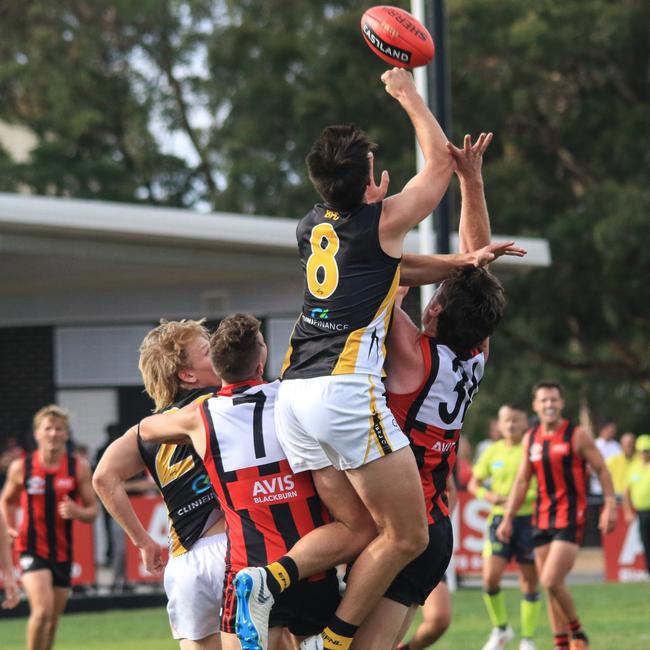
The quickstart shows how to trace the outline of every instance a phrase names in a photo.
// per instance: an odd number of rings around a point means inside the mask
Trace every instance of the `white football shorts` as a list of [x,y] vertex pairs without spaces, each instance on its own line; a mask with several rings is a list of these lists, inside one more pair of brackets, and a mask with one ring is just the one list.
[[187,553],[169,559],[164,571],[164,588],[168,598],[167,610],[174,639],[186,639],[197,641],[218,632],[220,628],[220,612],[222,601],[227,536],[224,532],[199,539]]
[[408,439],[402,432],[386,403],[383,384],[380,379],[369,375],[351,374],[285,380],[281,382],[275,412],[275,420],[277,435],[293,471],[315,470],[331,466],[341,471],[357,468],[409,445]]

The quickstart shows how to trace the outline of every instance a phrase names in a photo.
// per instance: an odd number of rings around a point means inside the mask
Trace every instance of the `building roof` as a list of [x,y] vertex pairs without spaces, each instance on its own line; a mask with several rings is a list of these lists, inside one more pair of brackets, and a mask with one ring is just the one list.
[[[30,196],[0,193],[0,233],[55,235],[60,238],[89,238],[104,241],[125,241],[153,246],[160,244],[185,248],[242,250],[281,254],[288,253],[295,254],[295,237],[296,219],[219,212],[204,214],[192,210],[99,201]],[[494,235],[494,241],[514,239],[529,252],[524,259],[503,257],[496,262],[524,268],[550,265],[550,250],[546,239]],[[407,238],[405,252],[418,252],[418,234],[412,231]],[[452,234],[452,250],[457,246],[457,236]]]

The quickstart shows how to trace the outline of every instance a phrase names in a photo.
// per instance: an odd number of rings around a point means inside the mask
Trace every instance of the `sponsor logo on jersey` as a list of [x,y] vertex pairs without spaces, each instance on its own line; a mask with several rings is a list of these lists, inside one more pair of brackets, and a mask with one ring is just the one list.
[[74,489],[75,483],[73,477],[60,477],[55,480],[55,488],[59,490],[65,490],[69,491]]
[[433,451],[441,453],[446,453],[450,452],[455,445],[455,442],[451,441],[447,442],[440,441],[436,441],[432,447]]
[[324,317],[319,314],[317,318],[311,315],[315,312],[318,313],[318,309],[312,309],[309,316],[303,313],[301,317],[304,322],[322,329],[341,332],[349,330],[349,324],[341,323],[334,323],[328,320],[329,314]]
[[504,467],[506,463],[502,460],[496,460],[491,463],[491,468],[494,469],[499,469]]
[[216,499],[214,492],[209,492],[204,494],[198,498],[176,509],[176,512],[179,517],[189,514],[199,509],[209,502]]
[[254,503],[261,504],[292,499],[298,496],[298,492],[295,488],[294,476],[291,474],[283,476],[276,476],[272,478],[262,479],[256,480],[253,484],[252,495]]
[[325,211],[324,216],[327,219],[329,219],[334,221],[338,221],[340,219],[340,215],[337,211],[329,210],[329,209]]
[[535,441],[530,447],[529,454],[529,458],[531,462],[536,462],[542,459],[542,453],[543,449],[541,444]]
[[26,489],[27,493],[31,495],[40,495],[45,493],[45,479],[39,476],[32,476],[27,480]]
[[561,442],[563,443],[558,443],[552,444],[550,448],[550,452],[557,455],[568,455],[570,452],[570,443],[566,442]]
[[411,58],[411,53],[391,45],[382,40],[372,29],[367,23],[363,23],[363,31],[366,38],[372,45],[374,47],[384,54],[393,59],[408,64]]
[[208,476],[206,473],[202,473],[193,480],[191,487],[194,493],[198,495],[209,491],[212,487]]
[[329,309],[314,308],[310,310],[310,317],[314,319],[318,318],[325,320],[329,318]]

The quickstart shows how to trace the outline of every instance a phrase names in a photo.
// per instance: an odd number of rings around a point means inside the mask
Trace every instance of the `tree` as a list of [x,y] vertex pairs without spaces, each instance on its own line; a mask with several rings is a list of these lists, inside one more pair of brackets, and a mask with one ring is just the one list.
[[500,377],[491,387],[490,410],[506,399],[529,399],[516,385],[527,386],[542,375],[559,375],[569,385],[571,398],[582,403],[596,420],[605,416],[617,418],[623,426],[642,430],[649,418],[650,365],[647,359],[649,312],[643,278],[650,277],[650,256],[644,241],[649,229],[650,195],[647,185],[650,163],[641,135],[650,129],[649,87],[650,49],[644,34],[650,15],[650,8],[645,2],[542,2],[457,0],[451,3],[455,122],[469,130],[491,128],[497,135],[487,166],[487,189],[495,231],[548,237],[553,252],[553,267],[506,280],[509,302],[506,321],[495,341],[492,374]]

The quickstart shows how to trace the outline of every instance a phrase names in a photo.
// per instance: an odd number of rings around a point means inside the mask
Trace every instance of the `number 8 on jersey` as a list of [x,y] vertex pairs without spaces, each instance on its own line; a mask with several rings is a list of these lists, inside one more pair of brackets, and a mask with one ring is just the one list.
[[[311,294],[318,299],[326,299],[334,293],[338,285],[339,279],[339,272],[335,257],[339,250],[340,244],[338,236],[330,223],[321,223],[313,227],[310,237],[310,241],[312,254],[308,258],[306,266],[306,275],[308,287]],[[323,239],[328,242],[324,249],[321,244]],[[319,279],[319,272],[322,268],[322,280]]]

